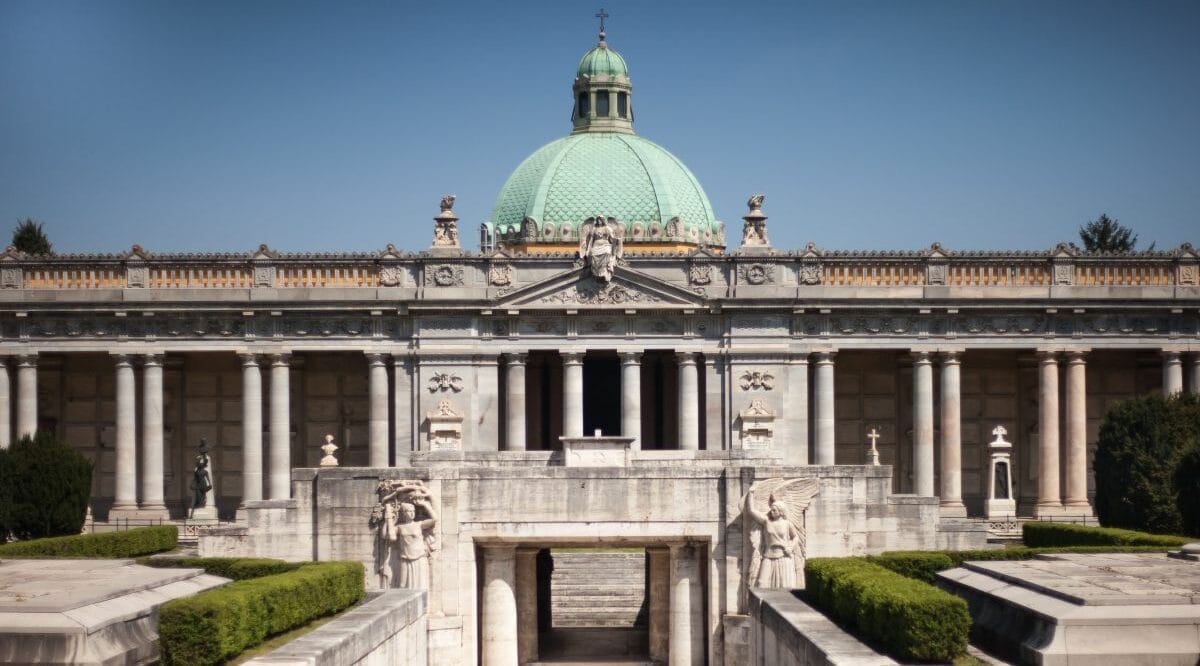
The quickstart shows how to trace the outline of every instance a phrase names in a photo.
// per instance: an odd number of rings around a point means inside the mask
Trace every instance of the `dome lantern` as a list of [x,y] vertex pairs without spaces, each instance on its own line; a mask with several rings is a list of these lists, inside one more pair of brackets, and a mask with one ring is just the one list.
[[632,88],[625,59],[607,45],[605,33],[602,26],[597,45],[583,55],[580,61],[572,88],[575,103],[572,115],[573,133],[592,132],[612,132],[633,133]]

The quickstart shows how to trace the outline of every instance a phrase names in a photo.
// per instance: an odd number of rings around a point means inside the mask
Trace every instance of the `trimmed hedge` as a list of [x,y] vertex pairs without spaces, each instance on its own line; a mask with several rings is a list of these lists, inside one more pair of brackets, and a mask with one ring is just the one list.
[[234,580],[244,580],[290,572],[307,563],[291,563],[281,560],[264,558],[180,557],[143,557],[138,559],[138,564],[162,568],[203,568],[206,573]]
[[306,563],[289,572],[233,582],[225,586],[166,603],[160,608],[158,624],[161,663],[165,666],[204,666],[222,663],[272,636],[303,625],[317,618],[336,613],[361,600],[365,596],[363,564],[356,562]]
[[1026,545],[1032,547],[1076,546],[1144,546],[1177,547],[1190,542],[1189,538],[1166,535],[1152,534],[1124,529],[1087,526],[1074,524],[1046,522],[1025,522],[1023,526],[1023,540]]
[[1166,549],[1161,546],[1075,546],[1041,548],[1019,547],[996,549],[953,551],[890,551],[874,556],[867,556],[867,560],[905,576],[933,584],[936,579],[935,573],[959,566],[964,562],[977,561],[1028,560],[1042,554],[1069,553],[1161,553]]
[[865,640],[876,644],[895,659],[948,662],[965,653],[971,621],[965,601],[933,586],[904,576],[861,558],[813,558],[806,562],[806,597],[838,622]]
[[0,558],[131,558],[173,550],[177,544],[178,529],[172,524],[119,531],[37,539],[0,545]]

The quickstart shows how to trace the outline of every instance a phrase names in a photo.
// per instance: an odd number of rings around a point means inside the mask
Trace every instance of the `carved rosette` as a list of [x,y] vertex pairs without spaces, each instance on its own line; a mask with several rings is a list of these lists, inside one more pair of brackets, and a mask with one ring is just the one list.
[[754,285],[772,284],[775,282],[774,271],[774,265],[758,263],[750,264],[739,264],[738,271],[739,282]]
[[425,267],[425,281],[426,285],[433,285],[441,287],[458,286],[462,286],[464,282],[463,277],[463,269],[461,265],[455,264],[427,264]]

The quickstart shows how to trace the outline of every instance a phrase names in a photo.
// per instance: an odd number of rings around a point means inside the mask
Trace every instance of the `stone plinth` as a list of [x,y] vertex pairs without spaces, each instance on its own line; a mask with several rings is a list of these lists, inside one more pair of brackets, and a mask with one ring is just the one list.
[[559,437],[563,445],[563,465],[570,467],[628,467],[632,462],[634,437],[610,436],[597,435],[590,437]]
[[1158,664],[1194,666],[1200,658],[1200,563],[1170,558],[1165,554],[1125,554],[1073,554],[1043,555],[1034,560],[1006,562],[966,562],[963,567],[938,574],[937,585],[967,600],[973,616],[972,640],[1001,656],[1021,662],[1045,665]]
[[205,574],[199,569],[162,569],[136,565],[130,560],[10,560],[0,562],[0,664],[138,664],[155,662],[158,656],[157,610],[165,602],[228,583],[227,579]]

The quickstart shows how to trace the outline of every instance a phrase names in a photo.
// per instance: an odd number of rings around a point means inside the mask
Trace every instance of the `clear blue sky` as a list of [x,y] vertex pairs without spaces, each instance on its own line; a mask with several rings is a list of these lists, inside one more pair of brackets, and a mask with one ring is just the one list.
[[808,240],[826,248],[919,249],[936,240],[953,249],[1047,249],[1060,240],[1075,240],[1077,226],[1105,211],[1163,249],[1200,241],[1200,1],[632,2],[620,0],[450,3],[449,2],[253,2],[0,0],[0,234],[21,218],[42,220],[58,252],[127,250],[135,242],[153,251],[248,251],[265,241],[277,250],[381,250],[388,242],[411,251],[427,247],[441,194],[455,192],[464,237],[473,248],[476,229],[511,170],[537,147],[569,132],[570,87],[578,57],[596,41],[593,15],[602,1],[609,13],[609,44],[626,56],[633,77],[638,132],[677,154],[701,180],[719,217],[739,236],[746,197],[764,192],[773,244],[800,248]]

